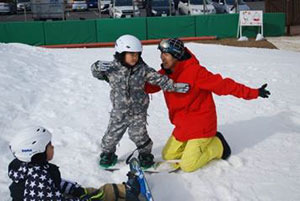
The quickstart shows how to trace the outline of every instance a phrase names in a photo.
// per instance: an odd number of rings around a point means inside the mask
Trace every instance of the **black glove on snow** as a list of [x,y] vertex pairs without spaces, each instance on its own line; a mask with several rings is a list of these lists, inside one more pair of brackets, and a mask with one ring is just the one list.
[[133,194],[138,195],[140,192],[140,185],[138,181],[138,177],[132,172],[128,172],[127,174],[128,180],[125,184],[126,188],[126,190],[128,190],[132,192]]
[[70,195],[75,196],[73,197],[79,198],[85,196],[87,193],[86,189],[85,189],[80,186],[77,186],[75,187],[71,190]]
[[262,85],[258,90],[259,90],[259,96],[263,98],[268,98],[271,93],[269,93],[271,92],[265,89],[267,86],[267,84]]

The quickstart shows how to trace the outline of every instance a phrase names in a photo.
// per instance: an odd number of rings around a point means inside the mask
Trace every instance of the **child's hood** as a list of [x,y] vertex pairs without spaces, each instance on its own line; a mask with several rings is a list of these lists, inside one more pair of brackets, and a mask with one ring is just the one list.
[[27,175],[28,167],[27,163],[21,161],[17,159],[15,159],[9,164],[8,171],[8,175],[10,179],[12,179],[13,182],[17,183],[21,182],[25,180],[25,175]]

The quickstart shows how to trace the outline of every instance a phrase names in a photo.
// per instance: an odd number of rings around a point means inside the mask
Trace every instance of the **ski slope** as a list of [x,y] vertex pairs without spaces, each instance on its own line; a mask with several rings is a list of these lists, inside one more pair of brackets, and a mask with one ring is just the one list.
[[[214,96],[218,114],[218,128],[225,136],[232,148],[232,155],[228,161],[213,161],[203,168],[193,173],[161,173],[147,176],[155,201],[284,201],[300,201],[300,65],[300,53],[291,51],[233,47],[187,43],[186,45],[209,70],[243,83],[254,88],[259,87],[266,82],[271,93],[270,99],[259,99],[248,101],[228,96]],[[110,48],[94,49],[47,49],[19,44],[0,44],[0,179],[0,200],[10,200],[8,187],[10,183],[7,173],[7,166],[13,158],[8,147],[9,142],[20,129],[29,125],[41,125],[49,129],[53,134],[53,143],[55,147],[55,155],[52,162],[60,166],[62,177],[66,179],[76,181],[84,186],[97,187],[107,182],[119,183],[126,180],[127,166],[114,173],[109,173],[99,169],[97,165],[98,156],[100,152],[99,143],[107,127],[111,105],[109,99],[109,85],[92,77],[89,66],[98,59],[111,60],[114,50]],[[148,131],[154,142],[153,152],[158,160],[161,156],[160,153],[173,128],[169,121],[162,92],[151,95],[148,122]],[[156,69],[160,68],[160,54],[156,46],[145,46],[142,56],[147,63]],[[124,160],[135,147],[126,133],[117,148],[118,157]]]

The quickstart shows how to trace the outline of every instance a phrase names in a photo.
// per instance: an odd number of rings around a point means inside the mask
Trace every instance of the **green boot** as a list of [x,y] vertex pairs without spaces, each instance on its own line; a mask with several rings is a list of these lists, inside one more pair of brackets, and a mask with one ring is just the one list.
[[113,166],[117,163],[118,158],[116,154],[115,156],[115,153],[107,153],[103,152],[102,154],[101,152],[99,165],[104,168],[107,168]]

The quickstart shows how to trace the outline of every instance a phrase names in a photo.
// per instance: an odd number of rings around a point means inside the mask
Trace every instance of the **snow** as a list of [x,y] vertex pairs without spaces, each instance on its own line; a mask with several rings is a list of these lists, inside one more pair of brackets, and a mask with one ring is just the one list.
[[[295,201],[300,200],[300,99],[299,91],[300,81],[300,53],[292,51],[234,47],[189,43],[185,44],[211,72],[221,73],[224,77],[230,77],[256,89],[266,82],[272,94],[269,99],[259,99],[248,101],[228,96],[214,96],[218,114],[218,128],[225,136],[232,148],[232,155],[228,161],[213,161],[198,171],[191,173],[182,172],[169,174],[165,173],[147,175],[155,200],[192,201],[259,201]],[[53,133],[53,143],[55,147],[55,155],[52,162],[59,165],[63,178],[76,181],[84,186],[98,187],[107,182],[119,183],[126,180],[127,166],[114,173],[109,173],[99,169],[97,165],[98,156],[100,152],[99,143],[108,123],[111,106],[109,99],[109,86],[105,83],[93,78],[90,71],[90,65],[98,59],[112,60],[113,48],[91,49],[47,49],[19,44],[0,44],[0,149],[1,153],[0,158],[0,197],[4,200],[10,200],[8,187],[10,183],[7,173],[7,166],[13,158],[8,147],[9,142],[20,129],[30,125],[43,125]],[[153,152],[159,160],[161,151],[173,128],[169,121],[166,107],[162,93],[151,95],[148,123],[148,131],[154,142]],[[156,46],[144,46],[143,59],[157,70],[160,64],[159,53]],[[117,155],[124,160],[135,147],[126,133],[117,149]]]

